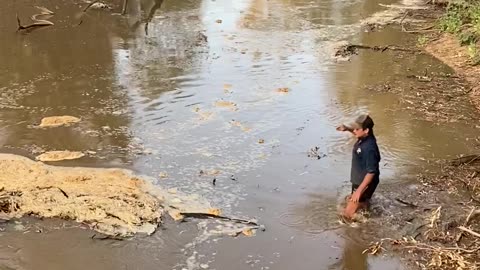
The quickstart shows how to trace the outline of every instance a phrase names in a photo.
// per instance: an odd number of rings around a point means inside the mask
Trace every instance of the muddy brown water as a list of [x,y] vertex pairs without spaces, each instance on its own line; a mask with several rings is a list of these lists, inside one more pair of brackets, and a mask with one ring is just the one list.
[[[161,187],[177,187],[188,193],[196,193],[208,199],[228,215],[257,218],[267,229],[253,237],[212,236],[208,228],[216,224],[197,220],[177,224],[167,219],[155,235],[122,241],[91,239],[94,233],[74,223],[57,220],[24,219],[0,225],[0,269],[280,269],[404,269],[402,262],[394,257],[372,257],[361,253],[365,248],[361,228],[338,226],[336,210],[340,200],[347,193],[352,138],[334,131],[335,125],[360,112],[370,112],[376,122],[375,130],[382,152],[382,181],[384,187],[415,175],[418,165],[431,158],[446,158],[471,151],[471,139],[476,137],[475,126],[468,122],[441,124],[425,121],[408,111],[397,95],[367,91],[364,86],[386,81],[401,84],[410,74],[420,74],[425,70],[452,73],[450,69],[427,55],[363,52],[349,62],[337,62],[332,57],[335,44],[343,40],[375,45],[414,43],[414,37],[403,34],[393,27],[380,32],[367,33],[360,28],[360,21],[384,9],[379,3],[391,4],[396,1],[297,1],[267,0],[165,1],[160,9],[154,11],[155,0],[131,1],[126,17],[119,16],[120,3],[112,4],[113,10],[90,10],[80,18],[81,10],[86,4],[80,1],[42,0],[34,3],[56,12],[50,20],[56,25],[26,33],[16,33],[15,13],[24,21],[37,12],[29,1],[7,1],[0,11],[0,92],[0,145],[2,151],[33,157],[42,152],[56,150],[90,151],[88,156],[79,160],[54,163],[66,166],[125,167],[147,176]],[[71,115],[82,118],[80,125],[50,129],[33,128],[44,116]],[[211,176],[199,176],[199,170],[221,170],[214,187]],[[322,159],[310,159],[306,153],[316,145]],[[221,100],[236,103],[235,109],[215,106]],[[280,87],[289,87],[289,93],[278,93]],[[168,173],[168,179],[159,178],[159,173]],[[465,112],[471,113],[469,105],[464,107]]]

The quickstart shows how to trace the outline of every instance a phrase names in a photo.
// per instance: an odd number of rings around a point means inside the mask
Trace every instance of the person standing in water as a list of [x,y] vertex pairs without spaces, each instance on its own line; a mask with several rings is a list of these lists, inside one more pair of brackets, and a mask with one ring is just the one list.
[[354,145],[352,153],[351,176],[350,180],[352,184],[352,188],[350,196],[347,199],[347,205],[344,210],[343,215],[350,220],[359,209],[368,207],[369,202],[379,182],[379,178],[380,174],[379,165],[381,158],[379,150],[373,130],[374,123],[371,117],[367,115],[360,115],[352,125],[347,126],[343,124],[337,127],[337,131],[349,131],[358,139]]

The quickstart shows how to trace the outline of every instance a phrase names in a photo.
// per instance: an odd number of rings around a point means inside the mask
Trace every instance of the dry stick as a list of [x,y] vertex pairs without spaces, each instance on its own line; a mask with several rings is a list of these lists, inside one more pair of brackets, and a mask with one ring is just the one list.
[[151,21],[153,18],[157,10],[160,9],[164,1],[165,0],[155,0],[155,3],[150,10],[147,18],[146,21],[144,29],[145,29],[145,34],[148,35],[148,26]]
[[53,23],[45,20],[33,23],[29,25],[21,25],[21,22],[19,17],[17,13],[16,15],[17,23],[18,25],[17,32],[21,30],[26,30],[35,28],[40,27],[55,25]]
[[[475,208],[472,208],[472,209],[468,215],[465,221],[464,220],[464,225],[462,226],[467,226],[470,220],[472,215],[475,211]],[[463,231],[457,236],[456,241],[458,243],[460,241],[463,236],[464,231],[463,233]]]
[[414,208],[418,207],[418,205],[405,201],[399,198],[396,198],[395,200],[407,206]]
[[397,47],[388,45],[386,46],[370,46],[358,44],[351,44],[346,47],[348,48],[367,49],[368,49],[376,51],[380,51],[383,52],[387,50],[399,51],[414,52],[418,52],[421,50],[414,49],[410,49]]
[[94,1],[89,4],[82,10],[82,14],[81,14],[79,19],[80,19],[79,23],[75,26],[78,26],[82,24],[83,23],[83,19],[82,18],[85,13],[86,15],[86,13],[90,7],[94,5],[96,3],[100,1],[101,0],[96,0]]
[[408,16],[409,12],[408,10],[406,13],[405,11],[405,13],[400,22],[400,24],[403,32],[404,31],[405,31],[404,25],[403,23],[404,19]]
[[96,0],[90,3],[90,4],[85,7],[87,8],[84,8],[83,12],[86,13],[84,12],[88,12],[87,11],[91,6],[100,1],[101,0]]
[[480,238],[480,233],[478,233],[463,226],[460,226],[457,228],[472,235]]
[[122,13],[120,14],[125,15],[126,13],[127,6],[128,4],[128,0],[124,0],[123,4]]

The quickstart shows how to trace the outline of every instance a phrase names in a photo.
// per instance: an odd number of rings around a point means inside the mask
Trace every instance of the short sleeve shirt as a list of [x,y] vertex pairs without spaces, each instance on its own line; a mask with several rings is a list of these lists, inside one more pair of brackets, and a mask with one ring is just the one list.
[[376,138],[372,135],[367,136],[367,137],[357,140],[353,148],[352,155],[351,180],[351,184],[360,185],[364,178],[367,173],[371,173],[375,174],[373,181],[378,183],[380,174],[379,165],[381,158],[379,150],[376,140]]

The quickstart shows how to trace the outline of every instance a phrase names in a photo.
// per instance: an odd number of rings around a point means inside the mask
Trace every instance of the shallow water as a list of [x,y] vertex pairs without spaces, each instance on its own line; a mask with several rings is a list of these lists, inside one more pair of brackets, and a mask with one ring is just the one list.
[[[268,229],[251,238],[210,235],[209,224],[199,220],[177,224],[168,220],[155,236],[119,242],[91,240],[92,232],[77,228],[56,230],[61,221],[22,220],[21,222],[44,228],[41,233],[17,231],[8,226],[1,234],[0,267],[18,269],[184,269],[319,269],[403,269],[402,265],[397,259],[369,257],[361,253],[365,247],[360,231],[339,226],[336,217],[337,206],[347,192],[352,138],[335,131],[335,125],[347,121],[359,112],[370,112],[376,123],[375,131],[382,151],[382,183],[396,182],[414,175],[418,165],[431,158],[444,158],[470,152],[471,142],[465,138],[474,138],[478,131],[467,122],[440,124],[418,119],[394,94],[369,91],[365,86],[386,82],[403,83],[408,75],[429,71],[451,73],[449,69],[427,55],[404,55],[391,52],[363,52],[348,62],[337,62],[333,57],[335,44],[343,40],[376,45],[412,43],[415,39],[393,28],[371,33],[362,31],[360,21],[384,9],[378,3],[392,4],[396,1],[299,1],[265,0],[167,1],[155,12],[155,0],[130,1],[128,16],[119,16],[119,2],[110,10],[90,10],[79,18],[85,4],[77,1],[45,1],[35,2],[56,12],[51,19],[55,26],[24,33],[16,33],[15,12],[24,20],[36,12],[28,1],[7,2],[0,12],[0,30],[4,39],[0,44],[0,143],[2,151],[33,157],[46,150],[92,151],[90,155],[79,160],[54,163],[67,166],[124,167],[148,176],[161,187],[179,187],[183,192],[200,194],[229,215],[257,218]],[[34,129],[43,117],[64,114],[81,117],[81,125],[51,129]],[[199,176],[200,170],[220,170],[213,186],[213,176]],[[318,146],[322,159],[308,158],[307,151]],[[219,106],[218,101],[232,102],[236,106]],[[471,108],[465,104],[465,115],[471,114]],[[159,178],[159,173],[168,173],[168,179]],[[276,91],[287,86],[288,94]]]

